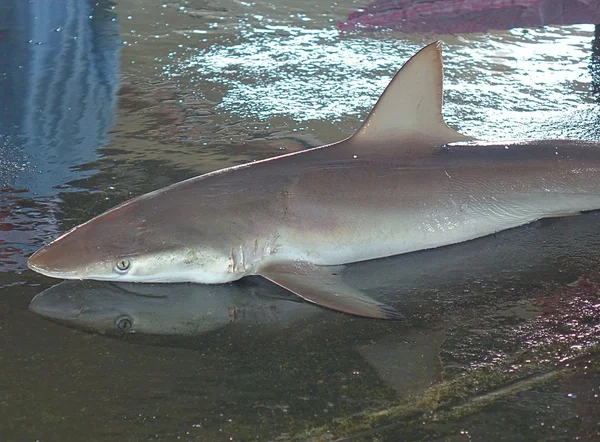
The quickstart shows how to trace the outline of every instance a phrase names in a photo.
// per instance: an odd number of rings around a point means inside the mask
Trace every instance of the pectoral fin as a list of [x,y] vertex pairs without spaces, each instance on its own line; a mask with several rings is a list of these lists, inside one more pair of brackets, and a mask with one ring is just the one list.
[[284,263],[270,264],[261,268],[258,274],[304,299],[315,304],[335,310],[359,316],[391,320],[400,320],[405,319],[403,315],[392,307],[381,303],[369,297],[357,290],[345,284],[331,267],[317,266],[303,262]]

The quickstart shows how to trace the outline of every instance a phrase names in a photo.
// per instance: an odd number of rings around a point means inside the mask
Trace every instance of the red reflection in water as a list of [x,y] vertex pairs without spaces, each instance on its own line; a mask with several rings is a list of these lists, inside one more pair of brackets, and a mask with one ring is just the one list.
[[583,275],[572,283],[568,284],[559,292],[535,299],[539,305],[543,307],[543,316],[552,316],[564,314],[567,310],[567,307],[572,307],[568,310],[572,310],[577,307],[583,307],[589,300],[595,305],[600,298],[598,297],[600,290],[600,283],[595,281],[587,275]]
[[536,298],[536,303],[542,307],[543,312],[537,319],[537,325],[527,333],[526,345],[531,348],[546,344],[564,344],[562,345],[553,345],[554,359],[561,362],[568,360],[586,350],[597,346],[600,341],[600,283],[597,277],[582,276],[574,282],[552,293]]
[[339,23],[340,30],[356,29],[393,29],[405,32],[430,32],[444,34],[483,32],[491,30],[503,30],[522,27],[537,27],[547,25],[595,24],[600,23],[600,2],[592,0],[418,0],[375,0],[367,6],[350,14],[347,20]]
[[17,189],[7,186],[0,188],[0,271],[21,271],[25,269],[27,257],[36,249],[43,244],[44,239],[50,239],[58,234],[57,221],[55,214],[59,200],[55,197],[49,198],[30,198],[27,189]]

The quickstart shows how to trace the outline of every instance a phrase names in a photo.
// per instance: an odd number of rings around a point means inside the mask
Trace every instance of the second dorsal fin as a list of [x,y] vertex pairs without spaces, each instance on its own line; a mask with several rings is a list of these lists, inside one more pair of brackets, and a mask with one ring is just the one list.
[[391,81],[362,125],[352,137],[355,142],[372,142],[408,139],[412,140],[425,138],[445,143],[468,140],[472,139],[446,126],[442,114],[443,90],[443,67],[440,41],[429,44],[409,59]]

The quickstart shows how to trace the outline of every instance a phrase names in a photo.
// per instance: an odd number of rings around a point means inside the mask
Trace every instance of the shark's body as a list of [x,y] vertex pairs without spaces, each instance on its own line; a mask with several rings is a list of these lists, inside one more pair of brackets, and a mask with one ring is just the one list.
[[416,55],[396,75],[361,128],[352,137],[335,144],[206,174],[131,200],[82,225],[37,252],[29,261],[30,268],[50,276],[74,279],[93,279],[141,282],[181,282],[222,283],[257,273],[306,299],[331,308],[365,316],[396,319],[402,315],[341,283],[330,266],[384,257],[461,242],[541,219],[600,209],[600,144],[574,141],[520,141],[482,142],[473,140],[447,127],[442,119],[442,72],[440,44],[431,44]]

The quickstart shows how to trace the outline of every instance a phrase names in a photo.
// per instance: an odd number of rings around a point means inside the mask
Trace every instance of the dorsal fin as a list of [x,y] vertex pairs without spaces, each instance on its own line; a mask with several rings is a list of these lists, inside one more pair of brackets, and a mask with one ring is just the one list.
[[400,139],[418,140],[425,139],[446,143],[471,139],[448,127],[444,121],[442,114],[443,90],[443,66],[441,48],[441,43],[437,41],[428,45],[408,60],[391,81],[362,125],[352,137],[353,141],[364,142],[393,141]]

